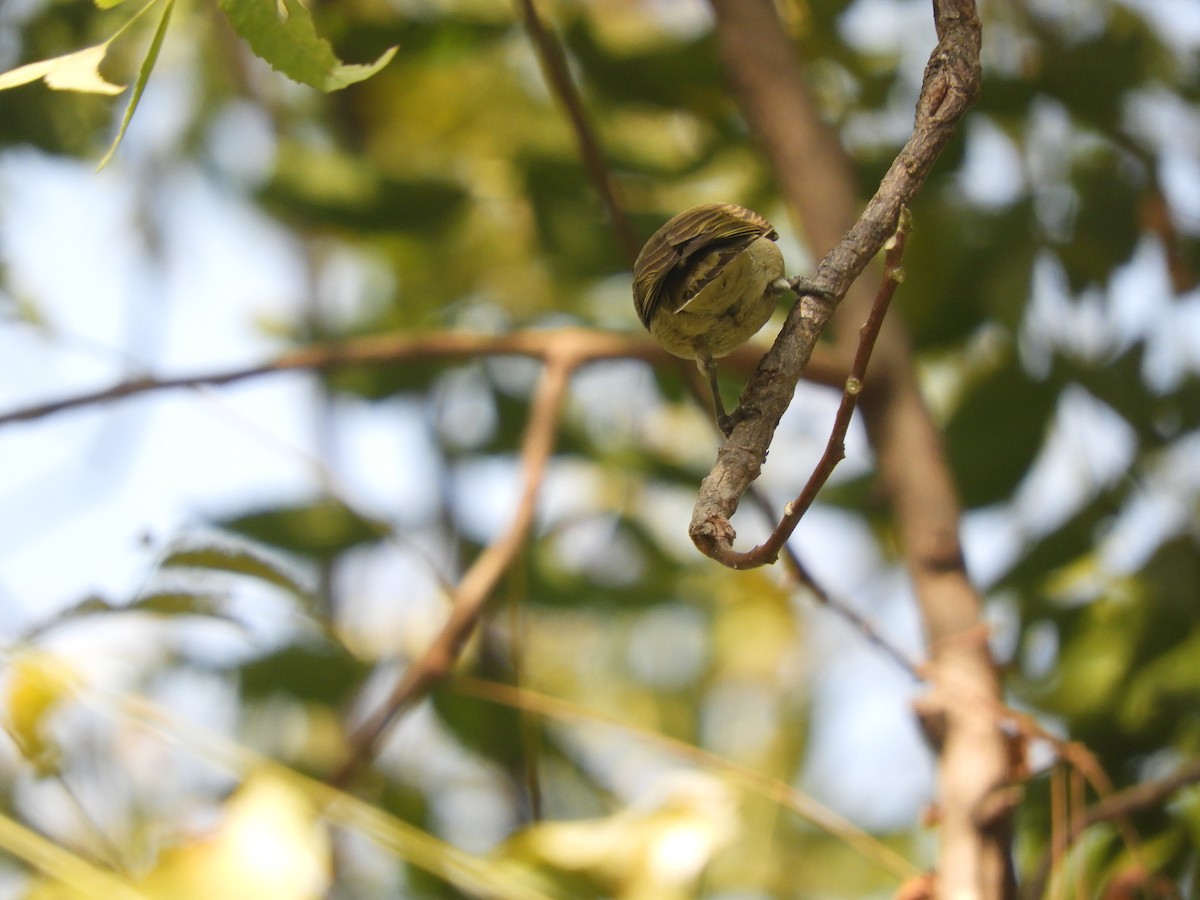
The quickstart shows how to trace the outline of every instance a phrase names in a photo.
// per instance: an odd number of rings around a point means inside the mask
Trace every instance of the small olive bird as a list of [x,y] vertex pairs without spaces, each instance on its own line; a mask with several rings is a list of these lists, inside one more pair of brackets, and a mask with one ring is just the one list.
[[720,394],[714,359],[728,354],[751,338],[769,319],[781,294],[792,288],[784,276],[784,257],[775,242],[779,235],[765,218],[750,210],[733,204],[709,203],[692,207],[671,218],[650,237],[636,259],[633,276],[633,296],[638,315],[656,342],[673,355],[694,360],[710,381],[717,424],[727,436],[737,422],[738,410],[727,416]]

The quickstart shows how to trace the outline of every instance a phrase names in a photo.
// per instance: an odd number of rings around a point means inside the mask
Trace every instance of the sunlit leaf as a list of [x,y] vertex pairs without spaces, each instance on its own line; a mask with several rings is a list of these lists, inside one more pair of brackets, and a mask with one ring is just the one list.
[[121,93],[126,87],[108,82],[99,72],[99,66],[104,59],[111,43],[111,39],[103,43],[50,59],[26,64],[0,74],[0,91],[41,80],[49,87],[56,90],[113,95]]
[[132,119],[158,57],[166,32],[174,6],[174,0],[167,0],[158,26],[146,55],[143,60],[130,98],[117,133],[107,151],[97,166],[98,170],[104,168],[118,148]]
[[313,900],[324,895],[330,881],[330,841],[315,806],[301,790],[270,772],[252,775],[226,803],[216,827],[200,838],[165,852],[140,887],[149,897],[176,900],[208,900],[217,896],[233,900],[269,897],[279,900]]
[[59,655],[37,650],[28,650],[19,654],[9,662],[4,700],[9,730],[26,759],[42,772],[53,768],[59,751],[56,743],[50,735],[47,726],[49,716],[74,696],[81,682],[80,676],[68,662]]
[[220,0],[220,6],[237,32],[250,46],[252,50],[274,68],[296,81],[326,92],[335,91],[369,78],[390,62],[397,48],[390,48],[372,63],[363,65],[344,64],[337,58],[328,42],[317,35],[311,12],[298,0],[280,0],[276,3],[265,0]]

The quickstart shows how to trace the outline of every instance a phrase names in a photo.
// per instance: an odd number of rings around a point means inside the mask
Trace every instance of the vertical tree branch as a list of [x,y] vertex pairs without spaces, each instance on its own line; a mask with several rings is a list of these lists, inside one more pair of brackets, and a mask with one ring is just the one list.
[[[938,749],[938,793],[942,834],[938,861],[937,896],[959,898],[1009,898],[1015,891],[1010,854],[1010,811],[994,799],[1009,775],[1008,757],[999,721],[1000,689],[987,646],[981,599],[967,578],[958,535],[960,508],[941,439],[921,397],[906,336],[894,313],[885,323],[871,377],[861,400],[863,415],[902,538],[906,565],[912,578],[930,648],[932,689],[920,705]],[[859,273],[893,226],[896,201],[908,202],[978,90],[980,29],[972,0],[933,0],[939,42],[927,66],[913,133],[860,218],[854,222],[855,197],[850,164],[819,117],[803,80],[803,72],[770,0],[713,0],[720,53],[743,113],[776,171],[786,199],[815,247],[834,246],[818,269],[817,286],[838,289]],[[748,465],[753,477],[777,420],[774,397],[764,409],[765,425],[749,422],[740,436],[736,430],[726,460],[718,460],[692,522],[696,542],[733,540],[727,521],[742,488],[738,465]],[[792,319],[816,314],[821,329],[833,311],[798,304],[775,347],[784,349],[760,369],[762,377],[788,378],[787,399],[795,383],[787,366],[807,357],[801,345],[808,335]],[[846,353],[871,301],[869,290],[851,292],[839,313],[839,347]],[[802,338],[788,337],[789,326]]]

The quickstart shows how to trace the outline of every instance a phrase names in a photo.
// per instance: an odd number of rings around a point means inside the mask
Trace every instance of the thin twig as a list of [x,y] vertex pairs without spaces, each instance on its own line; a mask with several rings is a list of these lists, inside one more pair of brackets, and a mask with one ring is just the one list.
[[722,564],[735,569],[751,568],[773,563],[800,521],[845,454],[845,437],[865,382],[867,366],[893,295],[903,276],[900,262],[912,223],[906,209],[902,211],[897,230],[886,246],[886,257],[883,277],[868,319],[860,329],[860,339],[851,371],[846,380],[842,399],[824,452],[799,496],[786,506],[784,514],[768,539],[749,551],[739,552],[726,545],[714,545],[709,555]]
[[450,674],[468,639],[474,632],[484,608],[495,586],[525,543],[533,523],[537,496],[554,446],[559,418],[570,377],[580,360],[568,354],[557,354],[547,359],[534,396],[529,420],[525,430],[520,457],[523,476],[523,487],[517,509],[506,531],[477,557],[458,585],[449,618],[420,659],[410,666],[388,696],[350,736],[348,758],[330,780],[331,785],[342,788],[377,755],[382,740],[400,715],[426,697],[431,689]]
[[459,677],[452,682],[453,689],[465,694],[528,711],[563,722],[608,725],[697,765],[727,773],[742,784],[792,811],[843,842],[900,879],[913,877],[919,872],[913,864],[876,838],[792,786],[741,764],[686,742],[585,709],[563,700],[525,689],[470,677]]
[[200,386],[222,386],[273,374],[297,371],[325,371],[356,365],[378,365],[452,360],[508,355],[545,359],[567,348],[580,364],[615,358],[636,358],[663,364],[671,358],[648,338],[580,328],[565,328],[549,330],[528,330],[499,335],[449,331],[418,334],[407,333],[385,334],[310,345],[283,352],[272,360],[249,365],[175,376],[143,376],[119,382],[111,386],[0,413],[0,426],[43,418],[57,413],[124,400],[144,394]]
[[1087,808],[1085,813],[1070,823],[1068,832],[1061,838],[1053,841],[1042,857],[1034,873],[1027,882],[1021,894],[1028,900],[1041,900],[1052,872],[1061,856],[1078,840],[1086,829],[1100,823],[1125,819],[1138,812],[1158,808],[1181,789],[1200,782],[1200,760],[1192,760],[1170,775],[1153,781],[1143,782],[1107,796]]
[[638,245],[624,210],[618,199],[609,167],[599,142],[585,112],[582,100],[574,84],[561,46],[539,17],[533,0],[514,0],[528,34],[538,54],[544,74],[554,94],[558,97],[567,113],[576,138],[582,160],[606,210],[615,236],[629,262],[634,260],[638,252]]
[[790,545],[785,544],[781,551],[788,568],[798,582],[809,590],[820,605],[828,609],[851,625],[869,643],[889,658],[915,681],[924,681],[926,677],[922,664],[915,662],[880,633],[873,623],[844,602],[833,597],[813,578]]

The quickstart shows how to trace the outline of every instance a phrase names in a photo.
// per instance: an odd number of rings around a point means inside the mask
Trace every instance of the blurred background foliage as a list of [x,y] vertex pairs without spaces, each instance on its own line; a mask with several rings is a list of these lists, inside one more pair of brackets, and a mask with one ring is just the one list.
[[[535,529],[462,663],[463,672],[544,692],[609,721],[518,709],[447,686],[405,720],[357,792],[391,824],[318,814],[324,799],[299,773],[325,777],[342,759],[345,735],[435,632],[458,574],[505,525],[519,475],[515,459],[537,366],[522,359],[332,369],[302,399],[318,474],[291,495],[222,498],[144,548],[144,584],[126,597],[38,598],[27,584],[3,583],[25,612],[8,617],[3,788],[6,813],[92,865],[126,874],[154,896],[345,896],[519,896],[890,897],[902,877],[933,859],[919,807],[932,799],[929,761],[907,713],[915,686],[857,634],[770,572],[727,573],[686,542],[687,514],[716,442],[674,370],[612,360],[576,376]],[[1200,752],[1200,300],[1195,281],[1200,259],[1200,11],[1198,4],[1092,0],[986,0],[983,98],[920,195],[899,299],[967,508],[964,536],[1012,703],[1093,752],[1118,788],[1160,775]],[[160,193],[185,176],[268,218],[304,261],[290,311],[252,323],[278,345],[386,333],[582,326],[638,333],[624,258],[513,6],[504,0],[312,0],[317,28],[344,61],[369,61],[396,45],[396,58],[373,78],[326,96],[290,83],[250,55],[211,2],[179,3],[143,108],[107,176],[133,197],[149,258],[163,268],[190,248],[165,240]],[[725,88],[706,5],[696,0],[559,0],[538,5],[559,35],[639,238],[687,204],[718,198],[758,208],[778,225],[790,267],[800,273],[827,249],[803,245]],[[923,63],[934,41],[928,3],[905,0],[779,0],[827,119],[840,131],[868,196],[907,133]],[[855,431],[849,459],[794,541],[826,586],[915,658],[922,651],[887,512],[874,491],[869,448]],[[0,143],[7,158],[72,157],[91,167],[111,140],[122,104],[33,85],[0,93]],[[27,0],[0,6],[0,66],[7,68],[103,41],[130,13],[74,0]],[[1135,818],[1146,863],[1185,892],[1196,889],[1200,810],[1194,789]],[[835,398],[803,384],[774,444],[762,484],[780,502],[797,492],[824,440]],[[687,747],[714,753],[810,793],[877,835],[865,851],[845,829],[831,832]],[[54,343],[69,330],[14,273],[21,262],[7,247],[0,290],[11,340]],[[1051,778],[1032,778],[1017,817],[1019,867],[1031,873],[1051,840]],[[149,728],[112,693],[132,690],[232,741],[242,756],[209,752],[173,719]],[[1099,826],[1071,859],[1094,887],[1129,867],[1129,847]],[[7,896],[55,896],[31,857],[5,838]],[[150,34],[124,38],[103,71],[130,82]],[[370,459],[338,452],[362,428],[389,431],[391,450]],[[236,856],[268,835],[289,866],[264,874]],[[387,504],[368,486],[399,474],[422,487],[413,503]],[[738,528],[747,543],[766,527],[747,509]],[[60,565],[86,568],[86,554],[63,545]],[[120,349],[140,359],[160,358],[136,343]],[[446,844],[410,841],[408,825]],[[288,768],[255,775],[268,757]],[[640,728],[681,742],[656,745]]]

